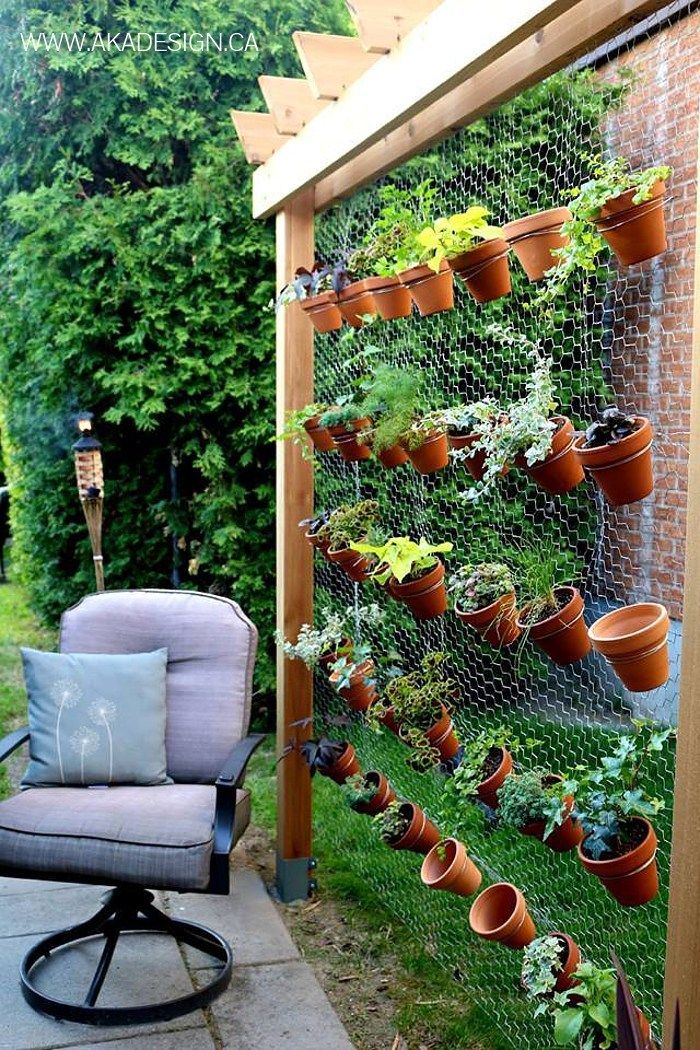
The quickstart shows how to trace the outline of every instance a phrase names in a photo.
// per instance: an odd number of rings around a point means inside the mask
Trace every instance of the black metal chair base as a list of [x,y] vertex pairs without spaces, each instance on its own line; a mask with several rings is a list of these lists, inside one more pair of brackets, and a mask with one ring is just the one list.
[[[57,1019],[98,1026],[133,1025],[165,1021],[204,1007],[224,991],[230,982],[232,971],[232,953],[228,942],[214,931],[198,923],[171,918],[153,905],[153,894],[137,887],[120,887],[108,892],[103,899],[103,907],[90,919],[45,938],[32,947],[23,959],[20,970],[21,985],[24,998],[35,1010]],[[148,1005],[117,1007],[100,1007],[95,1005],[109,969],[121,933],[158,933],[172,936],[179,942],[212,956],[221,963],[216,976],[208,985],[182,997]],[[96,937],[103,937],[105,943],[87,994],[82,1003],[73,1003],[55,999],[38,990],[32,982],[32,969],[57,950]]]

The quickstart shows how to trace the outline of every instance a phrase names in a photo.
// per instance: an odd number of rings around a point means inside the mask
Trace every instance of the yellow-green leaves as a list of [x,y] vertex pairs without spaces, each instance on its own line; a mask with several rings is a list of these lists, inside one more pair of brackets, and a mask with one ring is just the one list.
[[418,234],[416,239],[421,251],[421,262],[425,263],[437,273],[444,259],[452,258],[473,248],[477,240],[488,240],[501,236],[501,230],[487,223],[488,210],[482,206],[472,205],[465,212],[446,217],[440,217],[430,226],[426,227]]

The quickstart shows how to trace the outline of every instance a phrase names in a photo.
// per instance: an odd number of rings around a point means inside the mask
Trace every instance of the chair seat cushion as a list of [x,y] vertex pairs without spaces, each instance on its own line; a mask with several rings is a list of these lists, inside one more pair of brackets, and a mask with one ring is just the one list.
[[[107,788],[33,788],[25,791],[0,804],[0,872],[42,873],[70,881],[70,875],[88,877],[108,885],[131,883],[154,889],[204,890],[209,882],[216,790],[212,785],[174,784],[154,786],[118,786]],[[237,841],[250,819],[249,792],[238,790],[234,836]]]

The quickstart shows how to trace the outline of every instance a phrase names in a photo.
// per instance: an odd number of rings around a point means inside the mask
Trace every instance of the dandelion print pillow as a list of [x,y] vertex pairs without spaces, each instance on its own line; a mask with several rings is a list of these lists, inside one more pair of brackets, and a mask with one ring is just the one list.
[[165,732],[166,726],[166,679],[167,649],[129,655],[48,653],[25,648],[21,650],[27,691],[30,735],[30,762],[22,782],[22,787],[129,784],[152,785],[171,782],[166,772]]

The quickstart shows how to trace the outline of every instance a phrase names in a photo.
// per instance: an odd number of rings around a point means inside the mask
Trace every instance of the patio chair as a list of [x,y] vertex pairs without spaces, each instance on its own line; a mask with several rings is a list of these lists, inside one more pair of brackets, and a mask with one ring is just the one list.
[[[206,1005],[225,989],[231,980],[232,952],[224,937],[198,923],[173,918],[154,907],[152,889],[224,895],[229,892],[229,853],[249,823],[250,797],[242,787],[247,761],[264,736],[248,734],[257,631],[235,603],[225,598],[186,591],[136,590],[91,594],[62,615],[60,652],[135,653],[168,647],[166,762],[173,783],[159,786],[118,786],[101,789],[78,787],[41,787],[25,790],[0,804],[0,875],[111,886],[95,916],[40,940],[25,956],[19,973],[24,997],[32,1007],[55,1018],[97,1025],[136,1024],[169,1019]],[[219,964],[212,982],[186,996],[148,1005],[96,1006],[121,932],[166,934],[215,958]],[[33,969],[51,953],[94,937],[104,938],[104,946],[84,1002],[72,1003],[56,999],[37,989]],[[0,762],[29,738],[29,730],[23,727],[0,741]]]

